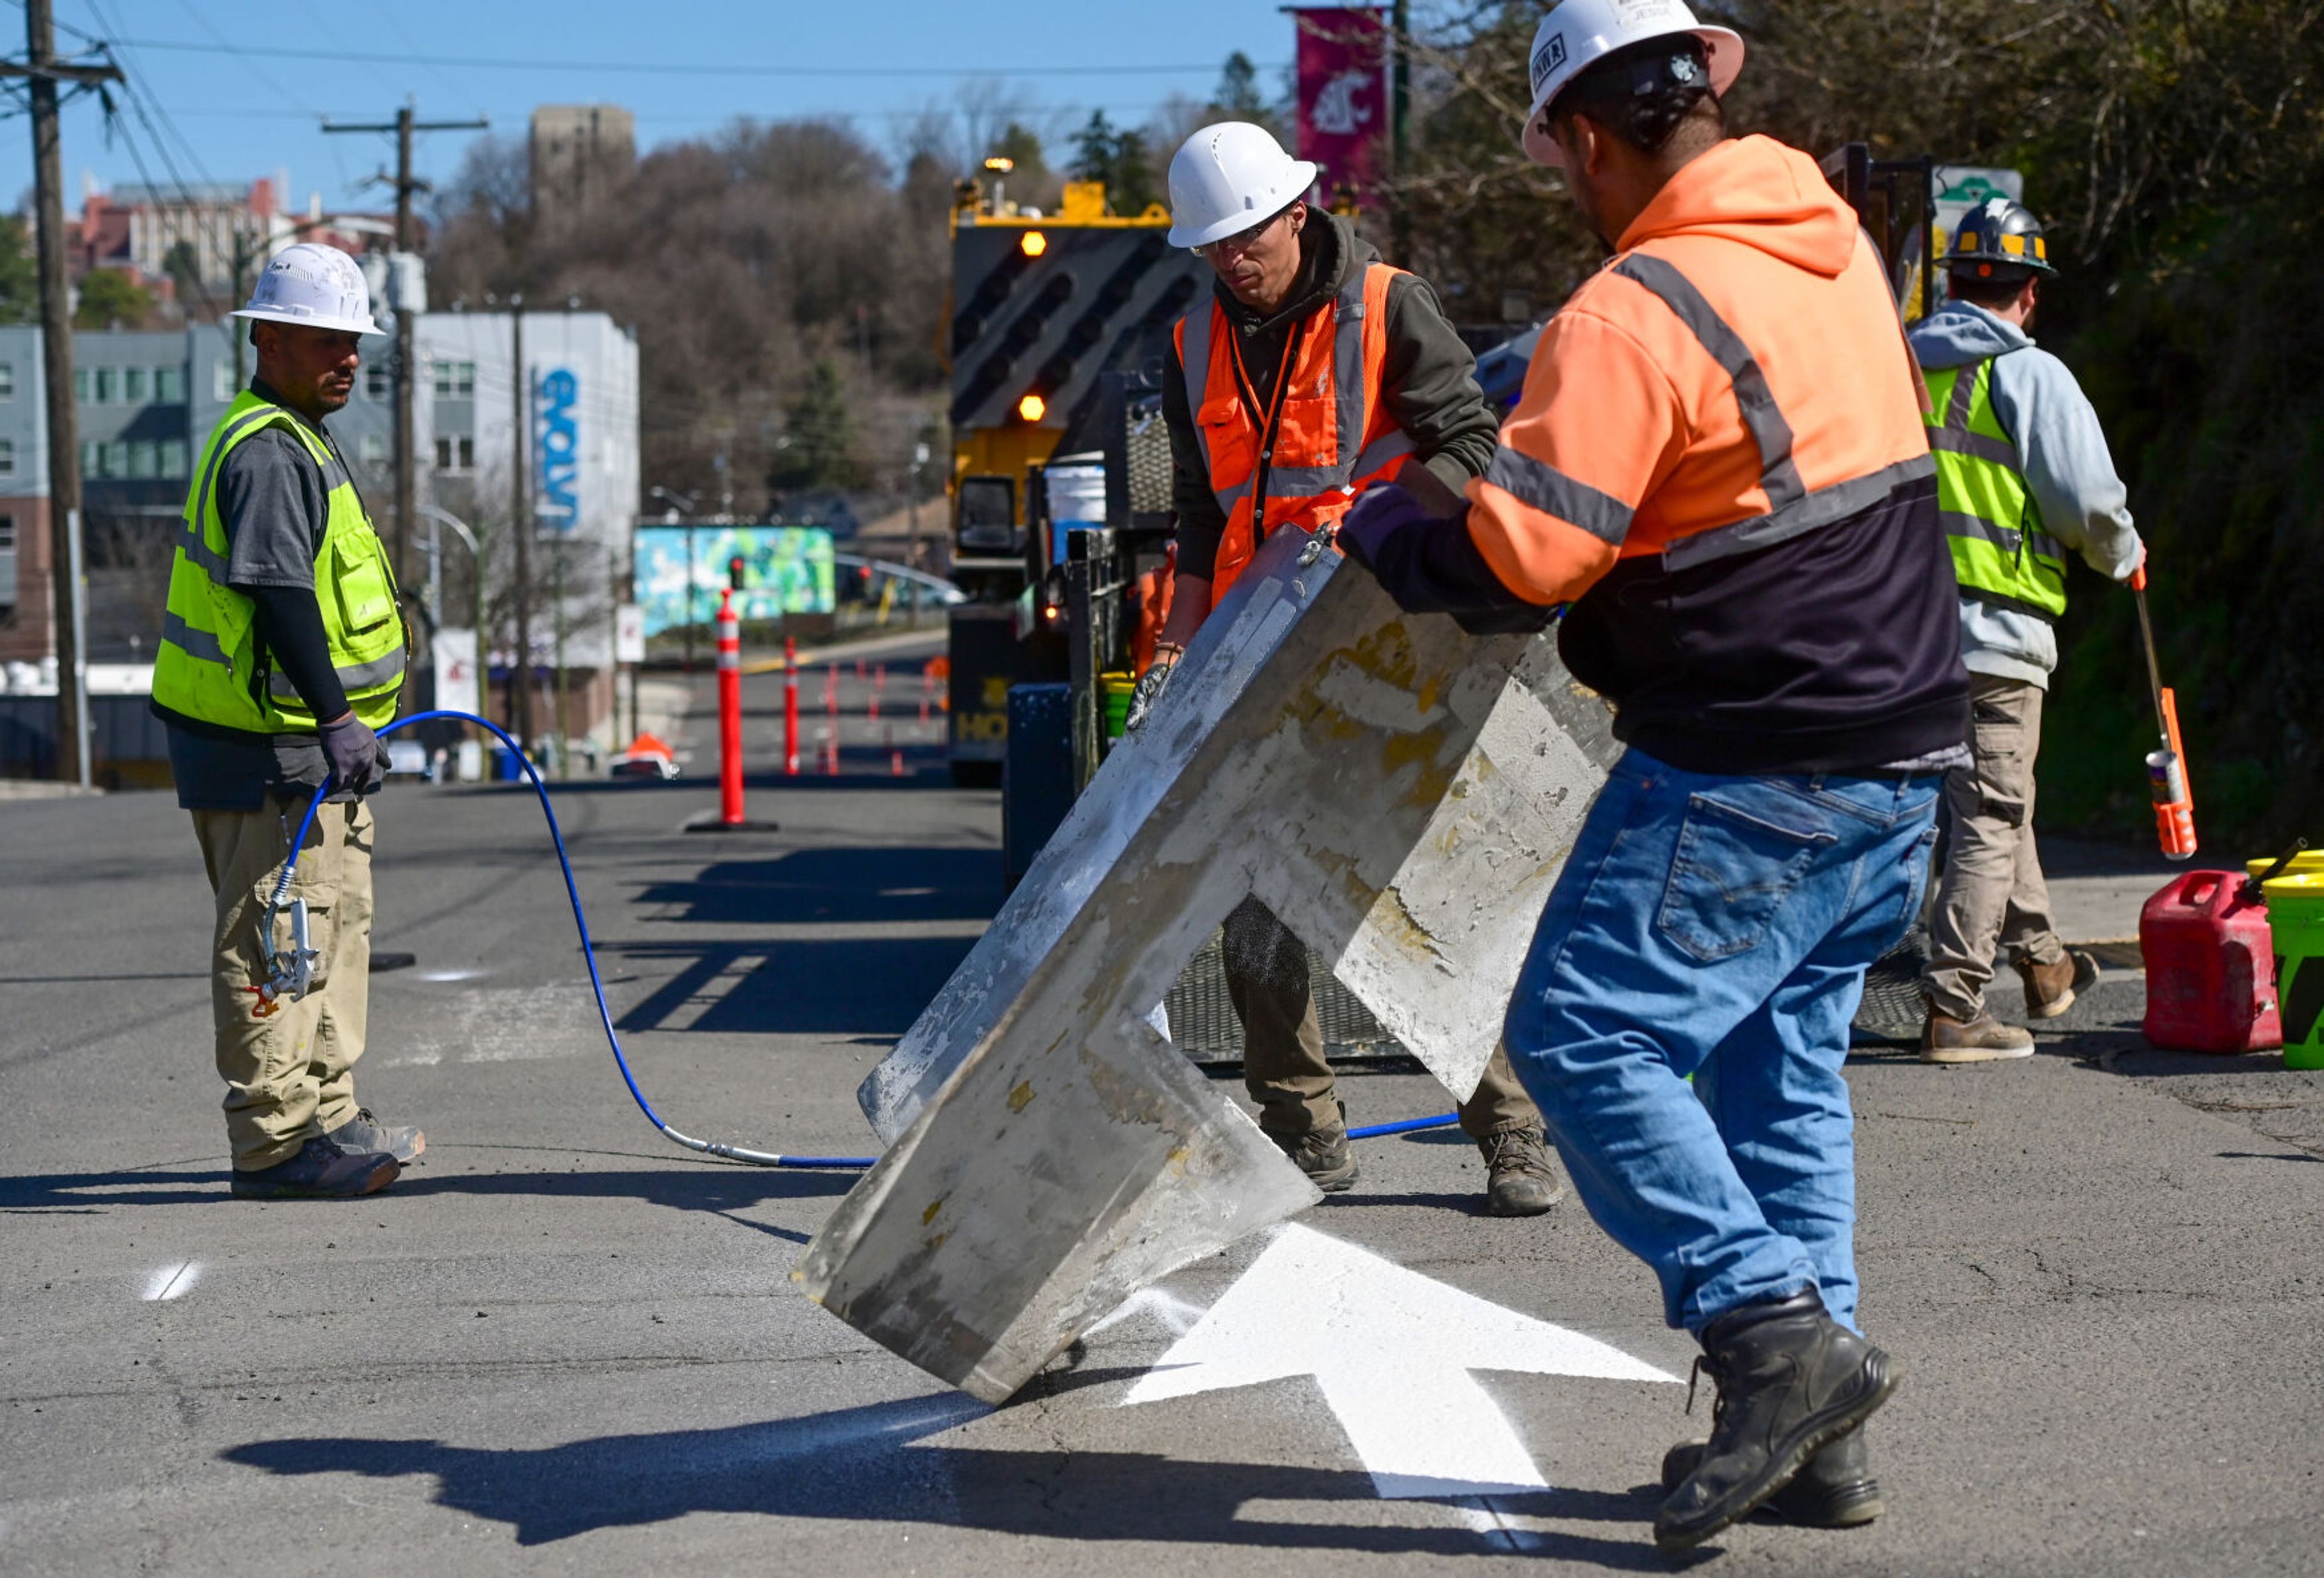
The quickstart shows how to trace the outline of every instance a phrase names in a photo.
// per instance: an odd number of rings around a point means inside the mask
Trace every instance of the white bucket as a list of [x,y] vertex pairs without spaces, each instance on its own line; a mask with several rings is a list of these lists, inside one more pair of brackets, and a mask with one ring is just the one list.
[[1074,526],[1090,527],[1102,526],[1105,521],[1106,471],[1101,456],[1073,456],[1052,463],[1044,470],[1050,520],[1060,533]]

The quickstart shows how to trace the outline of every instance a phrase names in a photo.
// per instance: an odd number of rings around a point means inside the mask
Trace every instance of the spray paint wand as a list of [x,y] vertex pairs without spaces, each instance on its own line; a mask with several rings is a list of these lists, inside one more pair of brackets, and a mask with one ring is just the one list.
[[2129,584],[2135,595],[2163,748],[2148,752],[2145,761],[2155,812],[2158,839],[2163,854],[2173,861],[2190,860],[2198,849],[2190,788],[2173,691],[2161,684],[2156,649],[2146,597],[2146,577],[2144,562],[2133,573]]

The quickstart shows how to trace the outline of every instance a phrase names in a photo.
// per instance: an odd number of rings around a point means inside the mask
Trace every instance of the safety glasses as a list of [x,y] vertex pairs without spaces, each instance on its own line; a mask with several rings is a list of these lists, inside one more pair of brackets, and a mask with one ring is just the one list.
[[1211,259],[1239,255],[1256,245],[1274,225],[1286,217],[1290,209],[1286,208],[1252,226],[1220,240],[1197,246],[1192,249],[1199,255]]

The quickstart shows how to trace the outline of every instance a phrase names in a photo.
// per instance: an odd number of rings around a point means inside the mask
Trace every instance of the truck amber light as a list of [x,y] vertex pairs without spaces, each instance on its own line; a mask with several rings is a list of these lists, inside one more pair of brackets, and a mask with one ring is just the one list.
[[1046,235],[1039,231],[1027,231],[1021,238],[1019,245],[1021,252],[1028,258],[1038,258],[1044,254],[1047,246]]
[[1021,398],[1017,408],[1019,416],[1028,422],[1039,422],[1046,413],[1046,402],[1039,393],[1028,393]]

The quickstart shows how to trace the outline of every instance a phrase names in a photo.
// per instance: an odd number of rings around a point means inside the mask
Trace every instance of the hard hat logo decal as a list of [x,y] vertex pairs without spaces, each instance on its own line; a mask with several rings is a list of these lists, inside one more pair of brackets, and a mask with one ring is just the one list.
[[1563,64],[1566,58],[1566,50],[1563,32],[1554,32],[1535,52],[1530,68],[1534,92],[1538,95],[1543,85],[1552,72]]

